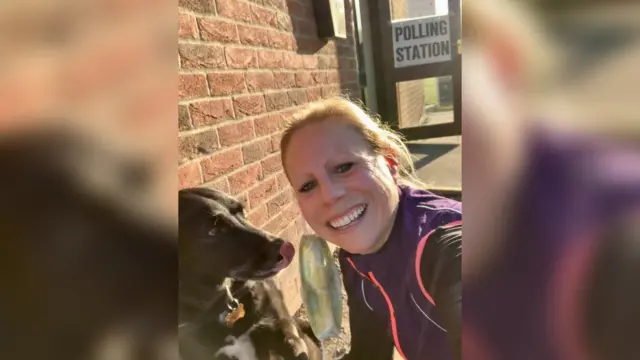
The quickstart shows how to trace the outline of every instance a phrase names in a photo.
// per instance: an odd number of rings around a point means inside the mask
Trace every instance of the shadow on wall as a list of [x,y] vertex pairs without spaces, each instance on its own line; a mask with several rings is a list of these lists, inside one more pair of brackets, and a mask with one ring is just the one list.
[[355,22],[353,0],[344,0],[347,29],[347,38],[323,39],[318,36],[313,2],[322,0],[285,0],[291,20],[292,33],[295,39],[294,47],[297,53],[302,56],[293,61],[301,61],[301,64],[296,64],[296,69],[309,69],[310,73],[296,73],[296,84],[302,83],[308,86],[307,95],[309,103],[340,93],[347,94],[352,98],[361,98],[360,90],[358,82],[358,69],[356,53]]

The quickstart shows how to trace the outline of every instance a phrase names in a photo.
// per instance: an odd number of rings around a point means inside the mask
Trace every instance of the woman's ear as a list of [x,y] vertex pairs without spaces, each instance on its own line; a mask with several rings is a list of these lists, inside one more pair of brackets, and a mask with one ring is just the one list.
[[389,153],[384,156],[384,158],[386,163],[390,171],[392,176],[395,178],[398,174],[398,163],[397,158],[394,153]]

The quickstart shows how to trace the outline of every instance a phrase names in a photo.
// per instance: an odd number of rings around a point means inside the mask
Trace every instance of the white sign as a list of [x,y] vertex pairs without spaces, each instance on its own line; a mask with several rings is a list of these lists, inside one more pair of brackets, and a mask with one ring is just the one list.
[[450,38],[449,25],[449,15],[441,15],[437,16],[432,16],[394,21],[392,23],[392,32],[394,55],[394,67],[398,68],[426,64],[444,62],[451,60],[451,56],[452,46]]

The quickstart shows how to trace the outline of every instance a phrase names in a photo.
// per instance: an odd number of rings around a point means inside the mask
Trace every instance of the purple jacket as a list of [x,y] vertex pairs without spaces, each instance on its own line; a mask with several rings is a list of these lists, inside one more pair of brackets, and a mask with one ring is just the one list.
[[[421,263],[431,257],[426,253],[438,251],[428,242],[437,228],[458,225],[461,221],[461,203],[435,195],[427,191],[406,187],[400,187],[400,201],[396,220],[388,241],[378,253],[366,255],[357,255],[341,250],[339,255],[344,284],[349,298],[349,305],[352,315],[355,307],[364,308],[366,313],[357,320],[352,319],[352,353],[355,340],[366,337],[359,334],[354,334],[354,326],[369,317],[375,320],[385,332],[388,339],[392,339],[396,349],[407,360],[448,360],[453,359],[451,348],[443,322],[436,310],[436,304],[429,285],[422,285],[428,282],[421,278]],[[366,339],[374,342],[378,341],[373,334]],[[457,242],[455,250],[459,253],[461,245]],[[371,326],[367,324],[366,331],[374,331]]]
[[[464,358],[483,360],[580,360],[589,358],[585,336],[584,307],[591,296],[582,290],[591,288],[587,282],[595,278],[590,272],[598,255],[604,253],[595,234],[608,222],[640,205],[640,157],[632,151],[624,151],[614,146],[579,137],[540,132],[533,137],[529,153],[529,165],[509,218],[503,220],[508,225],[506,241],[510,243],[488,272],[480,279],[464,284]],[[614,321],[615,306],[603,310],[605,321]],[[599,324],[599,328],[622,331],[624,327]],[[609,293],[605,299],[611,299],[614,305],[616,295]]]

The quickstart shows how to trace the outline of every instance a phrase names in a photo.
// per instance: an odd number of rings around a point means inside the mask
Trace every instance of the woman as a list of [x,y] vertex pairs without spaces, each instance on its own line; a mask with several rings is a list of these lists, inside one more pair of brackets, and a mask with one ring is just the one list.
[[352,338],[350,352],[344,359],[392,359],[394,346],[402,357],[409,360],[460,359],[461,243],[461,206],[459,202],[437,196],[423,189],[415,178],[410,154],[398,135],[385,128],[355,104],[347,100],[337,98],[315,103],[293,121],[284,132],[281,142],[281,150],[283,166],[305,220],[317,234],[340,248],[339,258],[348,300]]

